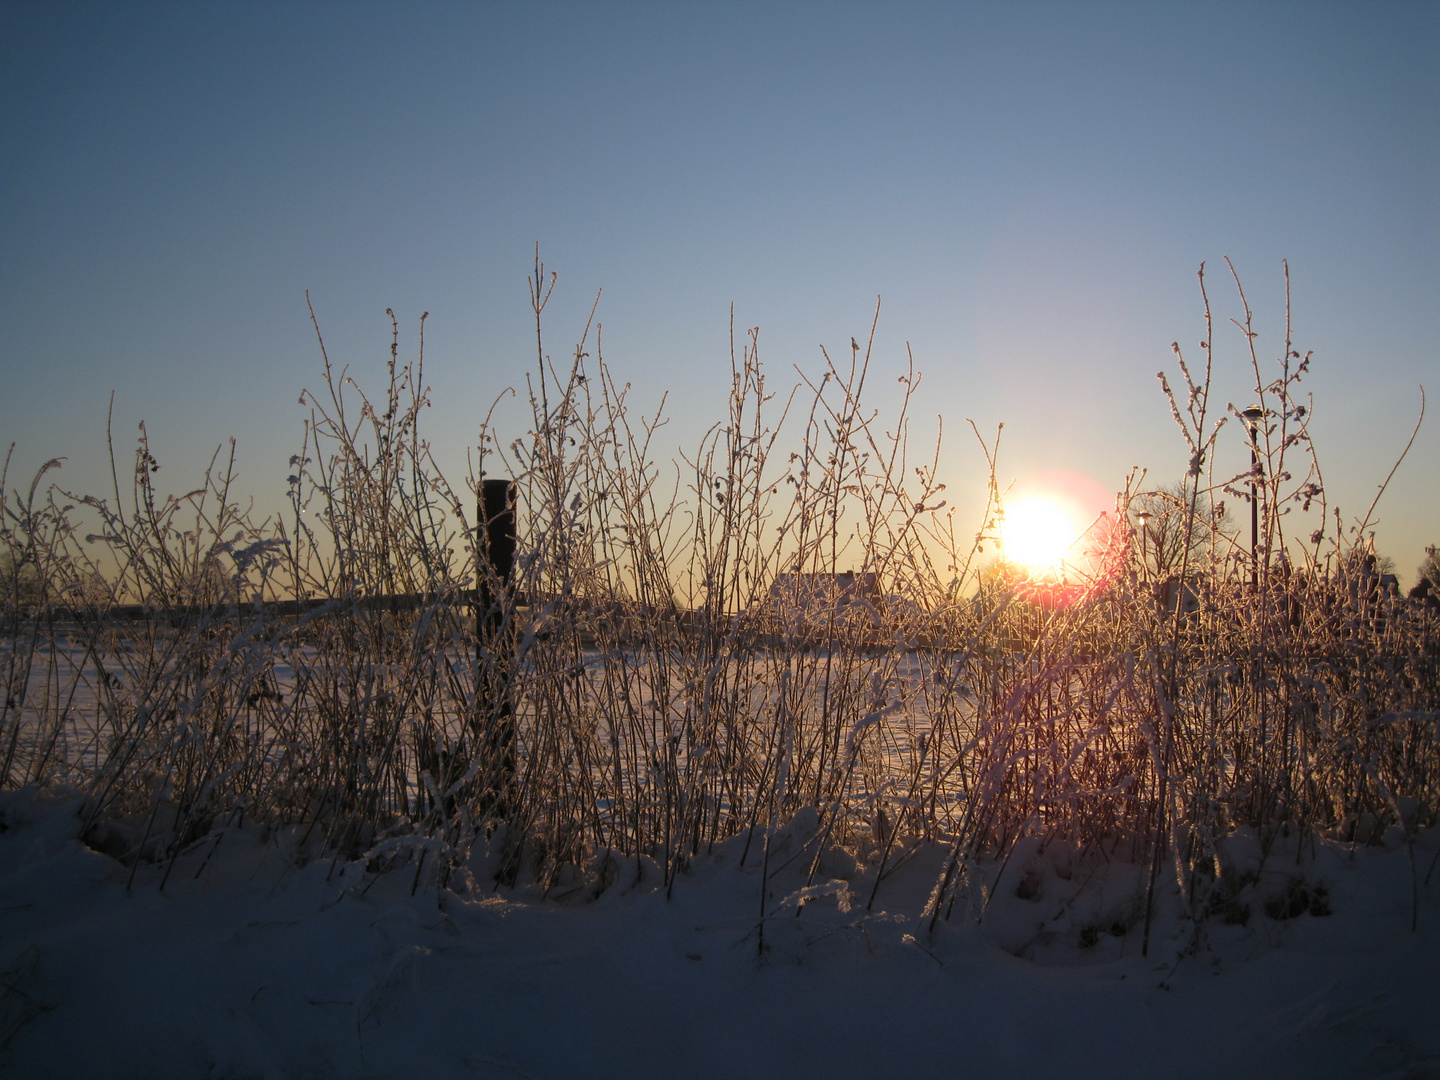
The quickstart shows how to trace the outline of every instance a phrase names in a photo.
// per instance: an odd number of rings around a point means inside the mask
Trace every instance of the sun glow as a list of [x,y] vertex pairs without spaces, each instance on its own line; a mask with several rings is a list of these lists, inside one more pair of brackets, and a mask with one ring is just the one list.
[[1001,534],[1006,561],[1024,567],[1032,574],[1040,574],[1057,569],[1076,540],[1079,532],[1068,510],[1055,501],[1044,497],[1029,497],[1007,507]]

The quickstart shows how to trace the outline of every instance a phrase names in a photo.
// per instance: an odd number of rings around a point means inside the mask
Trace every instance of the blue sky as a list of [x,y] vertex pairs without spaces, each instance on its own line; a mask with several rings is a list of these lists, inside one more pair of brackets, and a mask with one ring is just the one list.
[[[669,389],[675,445],[717,418],[728,381],[728,322],[761,328],[761,355],[779,382],[867,334],[877,296],[883,297],[875,364],[881,376],[902,373],[907,341],[925,378],[921,412],[945,415],[949,490],[965,506],[983,497],[983,464],[963,423],[1006,424],[1000,471],[1008,482],[1064,468],[1114,490],[1136,464],[1160,482],[1179,477],[1187,460],[1155,378],[1177,338],[1195,357],[1203,323],[1194,271],[1205,260],[1218,315],[1239,314],[1221,257],[1233,258],[1255,308],[1262,359],[1279,356],[1284,305],[1281,259],[1291,262],[1296,346],[1314,350],[1315,437],[1330,494],[1349,519],[1362,513],[1410,434],[1422,385],[1440,393],[1440,7],[1433,4],[214,4],[1,4],[0,9],[0,365],[0,441],[17,443],[16,470],[65,454],[64,482],[83,491],[109,486],[103,427],[111,390],[122,451],[142,418],[170,484],[185,491],[223,438],[236,435],[244,484],[261,507],[278,506],[304,415],[296,399],[321,371],[304,299],[308,288],[332,355],[373,387],[383,373],[393,307],[408,352],[426,310],[426,379],[436,392],[430,435],[443,459],[461,463],[485,406],[533,362],[526,278],[536,242],[560,281],[549,316],[549,352],[567,355],[599,290],[606,359],[644,407]],[[1380,508],[1377,542],[1409,583],[1426,544],[1440,542],[1439,399]],[[1253,396],[1240,335],[1220,329],[1214,400],[1245,406]],[[1243,439],[1227,429],[1221,454],[1242,465]]]

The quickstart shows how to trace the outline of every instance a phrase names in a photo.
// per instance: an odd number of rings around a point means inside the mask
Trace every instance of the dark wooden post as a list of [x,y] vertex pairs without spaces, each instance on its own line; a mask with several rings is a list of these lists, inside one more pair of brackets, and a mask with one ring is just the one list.
[[[508,590],[512,580],[516,547],[515,510],[516,489],[513,481],[506,479],[483,480],[479,510],[484,529],[483,554],[502,590]],[[481,575],[480,587],[487,595],[490,602],[482,606],[482,611],[493,609],[493,614],[499,616],[498,605],[494,602],[504,598],[499,596],[489,596],[488,584]],[[477,635],[483,628],[477,623]]]
[[490,783],[482,799],[486,809],[497,804],[503,816],[506,794],[515,772],[515,734],[509,663],[514,630],[512,585],[516,545],[516,486],[508,479],[482,480],[479,504],[479,541],[483,560],[477,566],[476,609],[476,733],[480,751],[486,759]]

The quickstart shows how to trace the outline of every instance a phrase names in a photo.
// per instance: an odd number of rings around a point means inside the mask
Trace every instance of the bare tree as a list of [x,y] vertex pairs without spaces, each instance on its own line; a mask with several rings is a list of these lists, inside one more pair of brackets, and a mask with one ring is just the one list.
[[1419,577],[1427,579],[1431,582],[1433,588],[1440,588],[1440,548],[1433,545],[1427,547],[1427,554],[1425,558],[1417,569]]
[[1137,539],[1139,557],[1146,575],[1157,580],[1179,575],[1188,555],[1191,571],[1209,562],[1209,547],[1212,535],[1228,535],[1233,531],[1230,516],[1223,503],[1216,503],[1203,490],[1195,498],[1195,514],[1191,516],[1192,489],[1189,481],[1180,481],[1137,494],[1129,503],[1129,517]]
[[12,604],[24,605],[37,601],[40,592],[38,577],[34,564],[26,559],[23,551],[0,550],[0,607],[7,607]]
[[1427,548],[1426,556],[1417,569],[1418,578],[1417,582],[1408,595],[1413,599],[1430,599],[1432,603],[1440,596],[1440,548],[1432,545]]

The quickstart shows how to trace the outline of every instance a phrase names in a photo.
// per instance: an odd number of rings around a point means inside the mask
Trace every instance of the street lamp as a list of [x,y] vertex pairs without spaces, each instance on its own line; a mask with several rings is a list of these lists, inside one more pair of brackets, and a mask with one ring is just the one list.
[[1257,493],[1260,470],[1260,460],[1258,450],[1258,430],[1265,417],[1265,411],[1262,406],[1255,405],[1246,409],[1241,415],[1248,429],[1251,452],[1251,469],[1250,492],[1251,516],[1251,580],[1252,590],[1258,589],[1258,500]]
[[1149,518],[1149,511],[1141,510],[1137,515],[1137,520],[1140,528],[1142,544],[1141,580],[1144,581],[1148,577],[1147,570],[1148,561],[1147,526]]

